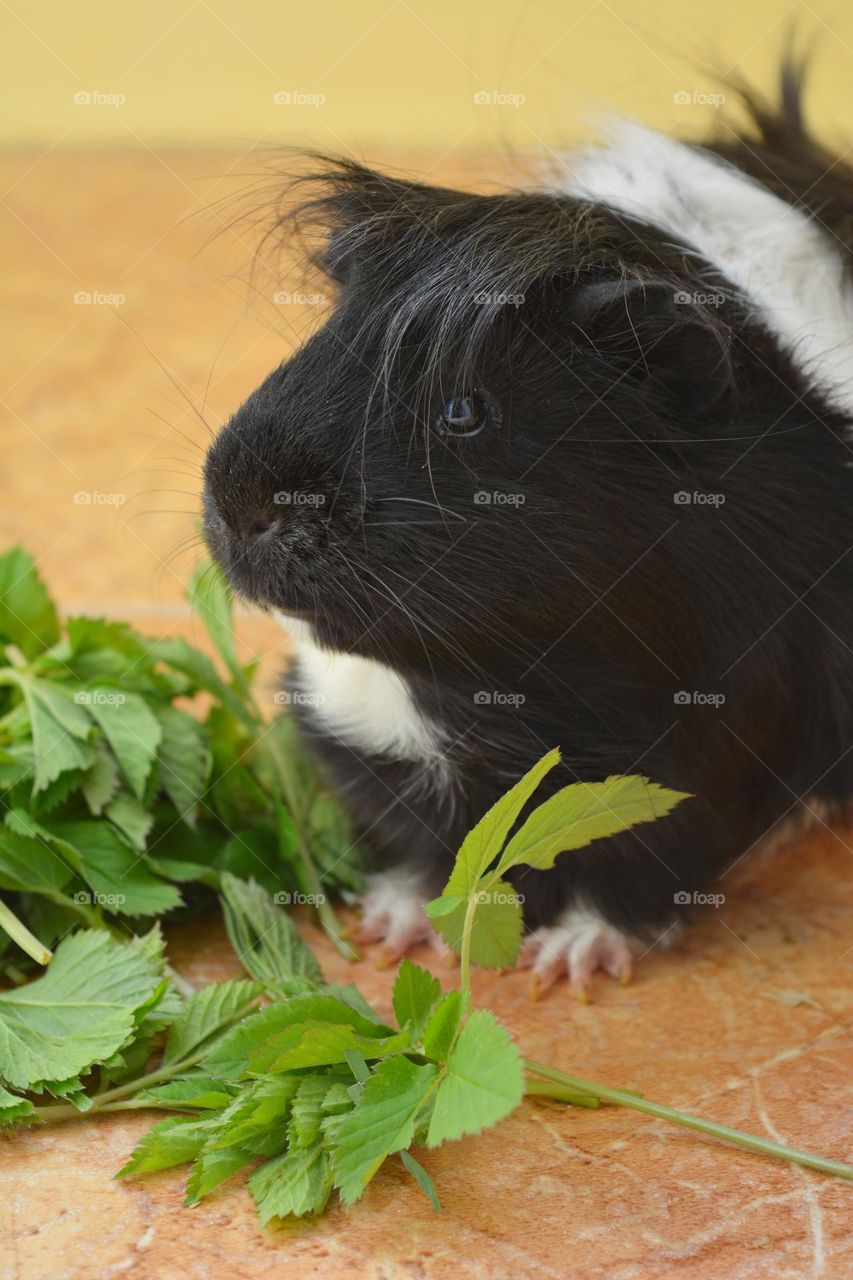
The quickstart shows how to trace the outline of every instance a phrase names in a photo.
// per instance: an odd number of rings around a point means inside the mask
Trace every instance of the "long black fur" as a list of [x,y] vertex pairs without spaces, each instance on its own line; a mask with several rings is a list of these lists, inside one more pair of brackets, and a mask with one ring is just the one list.
[[[472,195],[389,178],[347,161],[331,161],[312,179],[299,218],[323,232],[322,263],[337,287],[336,305],[324,326],[248,398],[211,448],[206,467],[205,520],[208,540],[237,591],[261,605],[307,614],[322,644],[382,660],[404,675],[420,708],[447,735],[446,768],[361,756],[300,711],[306,738],[319,753],[380,860],[413,862],[440,888],[464,832],[545,749],[561,745],[564,760],[548,785],[635,771],[694,795],[666,819],[558,860],[556,871],[520,876],[528,925],[548,922],[570,902],[583,900],[635,935],[666,929],[685,894],[692,896],[813,794],[840,804],[853,793],[853,478],[848,422],[816,393],[727,282],[647,225],[560,194]],[[752,97],[755,131],[709,145],[852,245],[853,174],[810,139],[802,122],[798,93],[786,71],[782,108],[773,112]],[[445,401],[473,393],[486,404],[491,424],[474,438],[450,439],[434,429]],[[276,506],[280,490],[321,494],[322,505]],[[723,305],[673,303],[680,292],[724,295]],[[678,491],[723,495],[723,505],[674,502]],[[512,504],[477,504],[477,492],[520,495]]]

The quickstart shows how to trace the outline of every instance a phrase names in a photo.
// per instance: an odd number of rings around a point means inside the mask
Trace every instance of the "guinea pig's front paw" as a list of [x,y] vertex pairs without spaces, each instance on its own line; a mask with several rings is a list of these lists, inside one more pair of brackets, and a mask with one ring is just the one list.
[[423,942],[429,942],[439,954],[446,955],[448,949],[442,939],[433,931],[423,907],[430,895],[425,894],[417,878],[401,869],[370,876],[368,888],[361,900],[362,916],[354,935],[356,941],[362,944],[382,942],[381,958],[383,964],[391,964],[397,961],[411,949]]
[[630,980],[632,969],[632,955],[627,937],[595,912],[586,908],[574,907],[564,912],[554,925],[541,928],[529,936],[525,943],[518,963],[519,967],[532,969],[531,993],[535,996],[550,987],[561,977],[566,976],[572,989],[584,1000],[588,999],[592,976],[599,968],[625,984]]

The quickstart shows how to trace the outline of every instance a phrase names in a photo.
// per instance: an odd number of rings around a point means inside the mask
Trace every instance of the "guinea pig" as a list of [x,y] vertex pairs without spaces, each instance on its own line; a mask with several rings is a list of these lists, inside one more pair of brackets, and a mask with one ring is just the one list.
[[562,856],[548,873],[526,870],[514,877],[530,932],[524,957],[543,986],[564,975],[582,991],[597,968],[623,978],[637,949],[654,946],[721,876],[792,814],[842,806],[853,791],[853,291],[853,170],[814,141],[802,122],[798,76],[786,67],[778,109],[744,91],[753,116],[747,130],[698,146],[624,122],[602,144],[552,164],[536,189],[477,195],[387,176],[348,160],[324,161],[300,213],[323,232],[321,259],[335,302],[324,324],[253,392],[212,444],[205,465],[204,519],[207,542],[238,594],[280,616],[297,641],[289,681],[304,743],[319,758],[380,866],[364,901],[363,934],[398,956],[429,933],[422,903],[441,890],[464,834],[536,758],[558,745],[563,757],[538,799],[568,782],[636,772],[691,795],[666,818]]

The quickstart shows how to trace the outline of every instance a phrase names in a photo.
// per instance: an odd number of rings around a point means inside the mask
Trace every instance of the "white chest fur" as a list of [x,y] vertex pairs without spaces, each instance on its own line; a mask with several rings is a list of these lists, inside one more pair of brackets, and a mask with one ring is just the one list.
[[443,766],[443,733],[422,714],[415,704],[406,681],[387,665],[366,657],[324,649],[315,642],[310,625],[280,613],[276,617],[293,638],[299,697],[315,721],[348,745],[369,755],[379,755],[431,765]]
[[716,157],[633,123],[619,123],[608,146],[567,158],[554,186],[571,194],[597,201],[651,223],[696,249],[697,255],[714,266],[746,297],[808,378],[842,411],[853,414],[853,294],[845,273],[844,250],[828,231],[801,211]]

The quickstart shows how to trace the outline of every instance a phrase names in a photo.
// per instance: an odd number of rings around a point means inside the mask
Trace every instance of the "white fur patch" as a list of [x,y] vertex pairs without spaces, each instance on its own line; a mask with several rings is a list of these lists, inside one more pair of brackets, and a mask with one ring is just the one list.
[[572,195],[599,202],[653,224],[695,249],[746,297],[808,378],[842,411],[853,414],[853,290],[847,280],[842,246],[819,223],[723,161],[705,152],[628,121],[615,124],[610,145],[565,158],[555,187]]
[[385,664],[362,656],[324,649],[315,642],[310,625],[277,612],[276,617],[293,637],[300,697],[318,722],[349,745],[367,753],[443,767],[443,733],[417,709],[405,679]]

